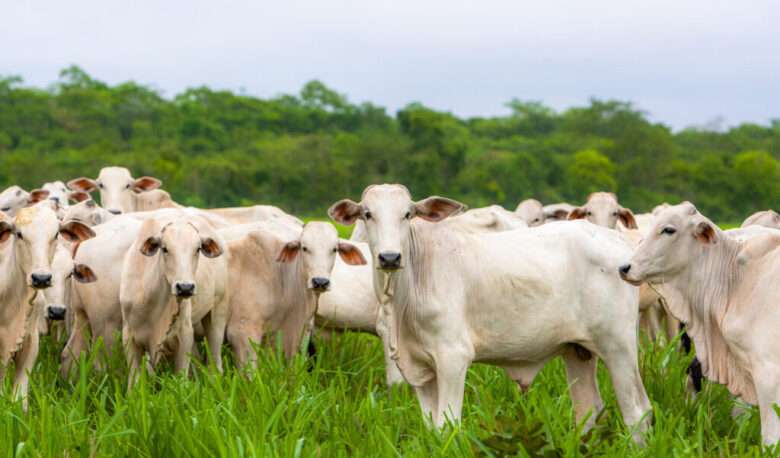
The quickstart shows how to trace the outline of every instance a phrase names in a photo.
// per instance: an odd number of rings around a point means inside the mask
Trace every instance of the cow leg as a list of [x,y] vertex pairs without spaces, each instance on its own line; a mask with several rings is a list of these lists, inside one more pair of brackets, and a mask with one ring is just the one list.
[[751,365],[753,368],[753,378],[757,396],[760,415],[762,440],[765,445],[772,445],[780,441],[780,419],[774,408],[775,403],[780,405],[780,365],[765,359],[758,361],[753,361]]
[[39,337],[37,332],[33,331],[31,334],[25,337],[20,351],[15,358],[16,370],[14,382],[14,386],[16,398],[22,400],[22,405],[23,411],[27,412],[28,405],[29,374],[35,363],[39,349]]
[[424,420],[429,427],[437,425],[436,411],[438,404],[438,387],[436,379],[432,379],[419,386],[415,386],[414,388],[422,413]]
[[568,383],[576,420],[579,424],[590,412],[590,415],[583,431],[589,431],[595,423],[596,418],[603,408],[603,402],[599,392],[596,374],[598,358],[591,354],[589,359],[584,359],[582,353],[578,354],[571,345],[562,356],[566,365]]
[[178,319],[178,334],[179,340],[175,358],[175,367],[176,371],[186,376],[188,374],[190,362],[190,356],[194,342],[194,332],[192,320],[192,309],[191,300],[187,299],[180,302],[180,313]]
[[438,390],[438,404],[436,418],[436,426],[441,427],[445,425],[448,420],[454,423],[460,421],[462,409],[467,370],[471,363],[471,358],[461,356],[451,350],[448,352],[443,352],[444,357],[436,361],[436,378]]
[[64,378],[68,378],[72,369],[73,361],[79,359],[87,344],[87,337],[85,333],[89,324],[86,314],[81,310],[74,310],[73,317],[73,322],[71,330],[71,334],[61,355],[61,374]]
[[212,310],[204,319],[203,322],[205,329],[207,341],[211,355],[210,356],[216,367],[219,372],[223,372],[221,349],[225,333],[225,317],[216,316]]
[[613,334],[611,342],[607,342],[599,352],[609,370],[618,403],[625,422],[629,427],[634,428],[634,437],[637,442],[642,443],[641,433],[649,427],[651,406],[640,376],[638,365],[636,334],[635,330],[630,330],[622,336]]
[[130,390],[136,383],[140,374],[139,372],[141,368],[141,362],[144,352],[143,348],[141,347],[129,333],[126,327],[123,330],[123,342],[126,354],[126,358],[129,366],[128,381],[128,390]]

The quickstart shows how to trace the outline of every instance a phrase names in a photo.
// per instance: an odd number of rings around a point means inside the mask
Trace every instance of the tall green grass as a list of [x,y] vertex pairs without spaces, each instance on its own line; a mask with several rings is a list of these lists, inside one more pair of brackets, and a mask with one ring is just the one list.
[[731,415],[734,402],[722,386],[710,385],[694,400],[685,393],[685,369],[691,357],[681,355],[674,345],[643,344],[640,363],[645,384],[654,407],[654,425],[643,448],[635,445],[621,420],[607,372],[600,367],[599,377],[606,408],[593,430],[584,435],[573,419],[563,363],[554,360],[539,375],[526,395],[497,368],[476,364],[468,373],[463,422],[438,432],[425,428],[413,392],[408,386],[385,388],[381,349],[378,338],[347,332],[328,341],[318,341],[318,355],[311,361],[301,356],[288,362],[274,349],[261,349],[258,368],[245,371],[235,370],[226,347],[226,371],[223,375],[197,363],[191,378],[180,377],[163,368],[155,375],[144,376],[133,390],[126,390],[127,369],[121,354],[109,359],[104,371],[90,370],[90,361],[82,359],[72,381],[62,380],[58,374],[60,344],[44,337],[41,355],[32,375],[30,406],[26,414],[12,398],[10,380],[6,380],[0,400],[0,452],[8,456],[286,456],[582,456],[757,456],[761,454],[758,410],[750,409],[734,419]]

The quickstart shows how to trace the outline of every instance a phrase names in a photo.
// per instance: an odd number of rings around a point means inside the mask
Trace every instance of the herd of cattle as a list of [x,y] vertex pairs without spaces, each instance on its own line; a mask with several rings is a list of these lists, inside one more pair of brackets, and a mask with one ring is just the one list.
[[[547,361],[559,355],[564,359],[577,420],[602,409],[596,378],[597,358],[609,370],[622,416],[638,438],[649,425],[651,407],[638,370],[638,330],[674,338],[682,321],[695,344],[700,372],[746,402],[759,405],[764,443],[780,440],[780,421],[773,406],[780,401],[780,308],[777,303],[780,262],[780,216],[772,210],[751,215],[740,229],[722,231],[689,203],[657,206],[652,213],[635,215],[610,193],[592,193],[582,207],[560,204],[545,206],[533,199],[521,202],[513,213],[497,205],[469,210],[455,200],[434,196],[416,202],[402,185],[374,185],[366,188],[359,203],[345,198],[329,208],[329,216],[338,223],[355,226],[351,240],[340,240],[331,223],[306,223],[273,206],[211,209],[186,208],[177,204],[154,177],[133,178],[126,168],[105,167],[98,177],[51,183],[29,193],[15,185],[0,193],[0,378],[13,358],[16,369],[14,385],[26,408],[29,372],[34,368],[41,333],[67,333],[60,369],[66,378],[80,355],[101,340],[109,353],[119,332],[130,370],[128,383],[131,387],[143,366],[150,371],[162,359],[169,359],[185,374],[198,339],[205,339],[212,363],[221,371],[221,347],[226,338],[240,366],[257,363],[254,346],[277,336],[287,357],[304,347],[310,333],[349,329],[378,334],[384,344],[387,384],[408,382],[415,390],[423,413],[436,427],[460,418],[467,368],[476,361],[499,365],[524,391]],[[99,191],[102,208],[88,193]]]

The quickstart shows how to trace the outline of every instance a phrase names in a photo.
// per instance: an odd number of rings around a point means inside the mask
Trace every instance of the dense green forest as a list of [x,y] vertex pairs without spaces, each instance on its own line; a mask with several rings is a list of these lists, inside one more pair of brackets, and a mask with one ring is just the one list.
[[676,132],[662,124],[649,122],[647,114],[628,102],[591,100],[589,105],[558,112],[537,102],[513,100],[507,104],[511,114],[499,117],[462,119],[412,102],[394,116],[372,103],[356,104],[316,80],[306,84],[298,95],[282,95],[269,100],[200,86],[167,99],[154,89],[131,82],[111,86],[95,79],[76,66],[62,70],[58,80],[46,89],[27,87],[19,76],[0,77],[0,189],[13,183],[32,189],[47,181],[94,175],[104,165],[125,165],[136,175],[156,175],[179,202],[199,206],[223,206],[269,203],[303,215],[321,214],[334,201],[348,195],[356,199],[367,184],[378,182],[402,182],[418,197],[436,193],[457,198],[473,206],[497,202],[511,209],[523,198],[535,197],[546,203],[561,201],[580,203],[589,192],[603,190],[618,192],[622,204],[642,212],[661,202],[694,201],[702,212],[718,220],[739,221],[752,211],[776,206],[780,195],[780,118],[769,125],[743,124],[723,132],[691,128]]

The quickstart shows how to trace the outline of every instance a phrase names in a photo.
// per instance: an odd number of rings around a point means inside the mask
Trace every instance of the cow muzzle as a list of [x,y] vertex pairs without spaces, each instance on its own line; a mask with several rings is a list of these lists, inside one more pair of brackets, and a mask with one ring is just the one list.
[[619,274],[622,280],[626,281],[626,282],[635,286],[639,286],[642,282],[642,281],[635,279],[629,277],[630,273],[632,267],[630,263],[622,265],[618,268]]
[[176,297],[181,298],[189,298],[195,295],[196,291],[196,286],[194,283],[184,282],[177,282],[174,286],[175,293]]
[[401,268],[401,253],[395,252],[380,252],[378,258],[379,268],[386,271],[392,271],[397,270]]
[[38,289],[44,289],[50,287],[52,284],[52,274],[43,272],[37,272],[31,274],[31,287]]
[[328,278],[320,277],[313,277],[311,280],[311,289],[314,291],[319,293],[328,291],[330,287],[330,281]]
[[65,319],[66,313],[66,307],[59,305],[49,305],[47,308],[47,319],[54,321],[60,321]]

